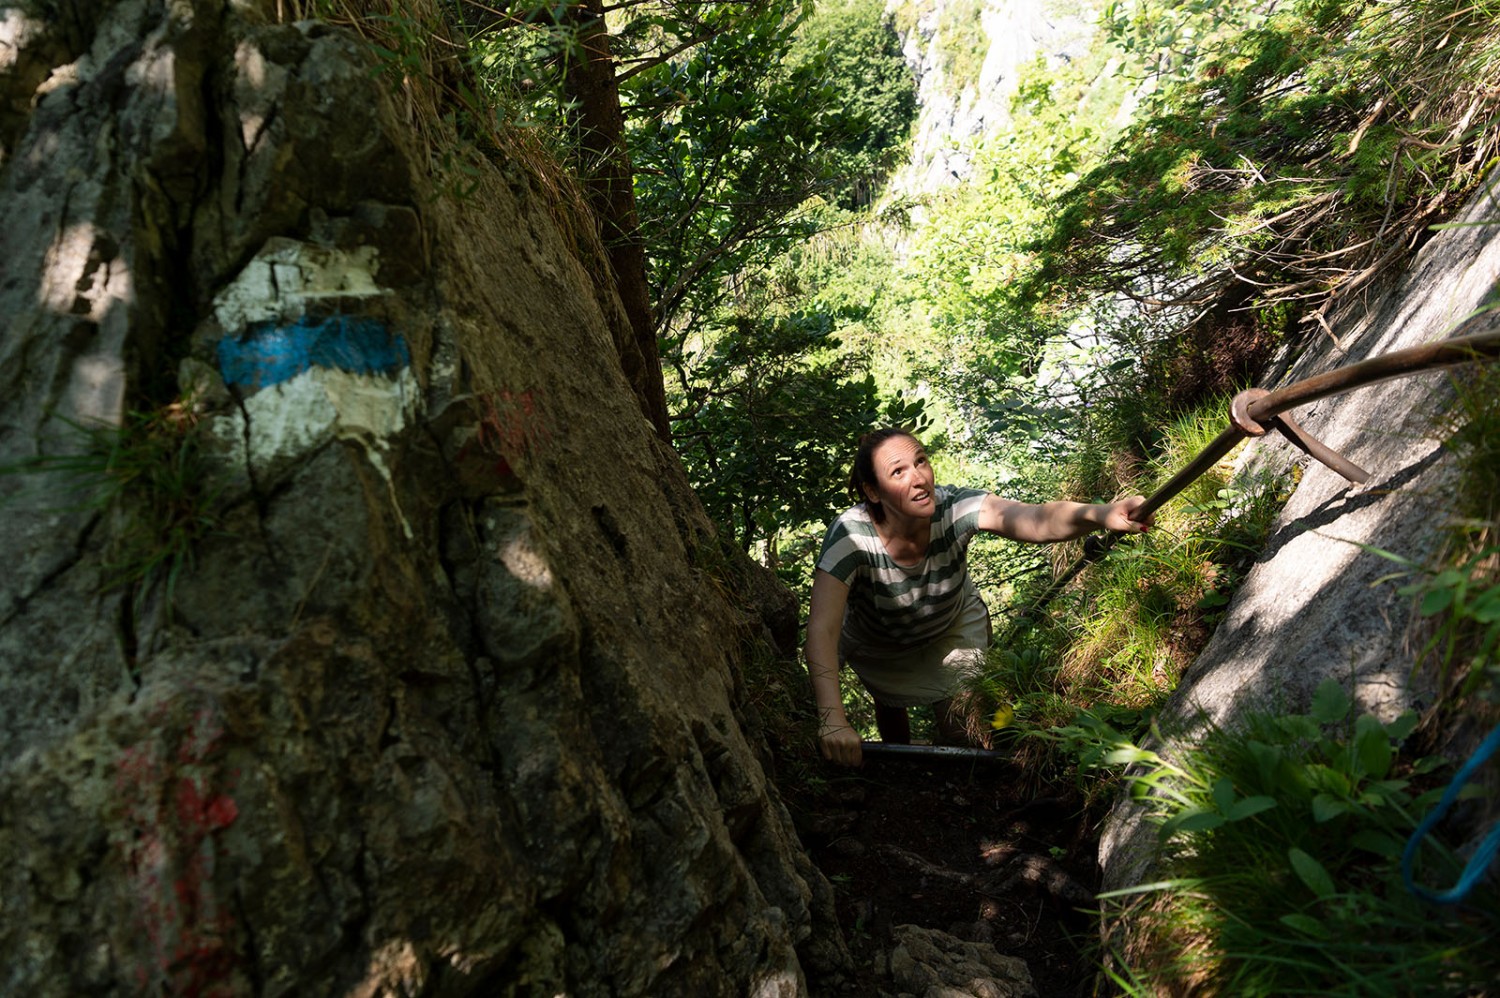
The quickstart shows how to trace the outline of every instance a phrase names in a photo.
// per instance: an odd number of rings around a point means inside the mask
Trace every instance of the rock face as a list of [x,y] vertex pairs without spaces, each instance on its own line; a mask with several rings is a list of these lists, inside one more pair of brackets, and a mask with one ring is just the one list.
[[[902,51],[917,81],[920,111],[913,129],[912,156],[891,183],[893,193],[929,194],[969,179],[975,144],[1004,130],[1010,124],[1010,103],[1025,68],[1040,56],[1053,65],[1080,57],[1091,42],[1094,29],[1091,5],[1059,5],[1040,0],[921,0],[913,5],[915,22],[902,36]],[[956,79],[952,68],[962,50],[971,45],[984,50],[974,80]]]
[[[1167,736],[1166,751],[1205,720],[1226,726],[1247,709],[1306,711],[1313,691],[1328,676],[1343,682],[1361,709],[1390,720],[1426,695],[1408,683],[1413,651],[1407,633],[1413,610],[1410,598],[1397,595],[1395,583],[1375,584],[1400,567],[1367,549],[1373,546],[1428,565],[1435,560],[1452,510],[1453,464],[1435,428],[1452,399],[1449,372],[1436,371],[1370,386],[1294,411],[1293,416],[1313,435],[1371,473],[1366,485],[1355,487],[1274,435],[1252,442],[1242,461],[1273,473],[1298,460],[1307,470],[1206,648],[1185,676],[1159,720]],[[1453,227],[1435,235],[1383,297],[1349,308],[1332,329],[1338,340],[1323,336],[1286,371],[1262,382],[1268,389],[1371,357],[1443,338],[1500,328],[1500,312],[1464,319],[1500,294],[1500,203],[1492,189],[1479,195]],[[1103,832],[1099,849],[1106,890],[1140,882],[1151,859],[1156,833],[1129,801],[1120,803]]]
[[365,44],[325,24],[277,22],[280,2],[122,0],[0,9],[0,466],[0,543],[9,558],[0,594],[0,987],[5,993],[794,995],[846,963],[827,885],[805,857],[765,771],[738,671],[742,657],[771,641],[761,616],[735,607],[722,580],[758,581],[725,560],[674,456],[656,442],[621,373],[611,338],[625,320],[560,231],[558,202],[520,159],[499,148],[457,148],[458,165],[432,160],[417,131],[434,127]]
[[900,925],[893,928],[894,947],[889,957],[891,975],[901,995],[917,998],[1037,998],[1030,971],[1023,960],[997,953],[995,946],[962,940],[943,932],[914,925]]

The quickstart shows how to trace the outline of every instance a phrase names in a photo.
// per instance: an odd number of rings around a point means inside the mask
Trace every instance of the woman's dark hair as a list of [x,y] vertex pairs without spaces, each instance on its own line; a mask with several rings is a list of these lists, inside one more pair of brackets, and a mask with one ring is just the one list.
[[882,443],[895,437],[905,437],[921,444],[911,431],[898,427],[886,427],[869,432],[860,437],[856,454],[850,473],[849,487],[857,502],[866,502],[872,519],[878,522],[883,522],[885,514],[883,507],[878,503],[869,502],[864,486],[876,486],[877,478],[873,463],[873,454]]

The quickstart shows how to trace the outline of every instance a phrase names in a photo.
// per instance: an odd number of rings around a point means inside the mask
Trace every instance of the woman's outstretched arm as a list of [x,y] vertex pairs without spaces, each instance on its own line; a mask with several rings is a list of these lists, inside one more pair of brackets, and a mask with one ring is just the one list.
[[1001,498],[992,494],[986,497],[980,511],[979,529],[1018,541],[1038,543],[1048,543],[1075,539],[1097,530],[1105,529],[1120,532],[1145,532],[1151,521],[1137,522],[1130,516],[1145,500],[1139,495],[1111,503],[1087,504],[1061,500],[1038,504],[1027,504]]

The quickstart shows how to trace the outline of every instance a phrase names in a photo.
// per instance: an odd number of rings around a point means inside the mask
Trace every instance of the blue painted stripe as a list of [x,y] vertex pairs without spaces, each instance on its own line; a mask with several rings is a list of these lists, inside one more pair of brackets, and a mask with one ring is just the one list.
[[333,368],[351,373],[394,375],[412,363],[409,348],[401,336],[390,331],[382,322],[368,317],[336,316],[313,318],[304,316],[289,326],[266,322],[249,325],[243,333],[222,338],[217,348],[220,371],[227,384],[257,389],[278,384],[314,367]]

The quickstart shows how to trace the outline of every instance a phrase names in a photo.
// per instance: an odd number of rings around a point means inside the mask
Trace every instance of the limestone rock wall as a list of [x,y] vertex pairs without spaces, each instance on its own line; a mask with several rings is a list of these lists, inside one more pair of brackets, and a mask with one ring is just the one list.
[[7,993],[793,995],[846,964],[827,885],[802,852],[747,729],[739,657],[770,639],[761,618],[733,605],[704,569],[724,560],[674,456],[656,441],[613,358],[619,306],[590,280],[534,172],[501,150],[468,151],[464,171],[431,158],[397,80],[349,33],[318,23],[280,23],[275,1],[120,0],[0,7],[0,495],[0,856],[0,991]]

